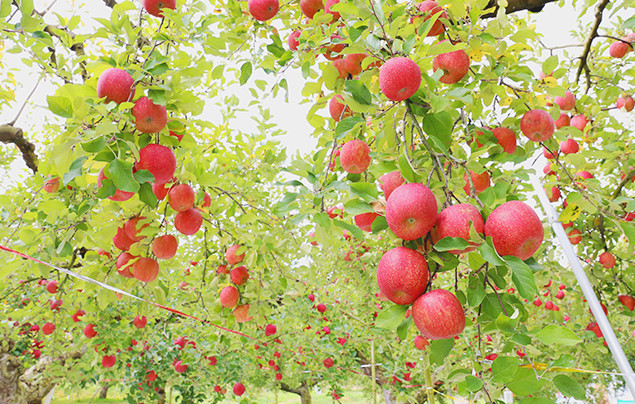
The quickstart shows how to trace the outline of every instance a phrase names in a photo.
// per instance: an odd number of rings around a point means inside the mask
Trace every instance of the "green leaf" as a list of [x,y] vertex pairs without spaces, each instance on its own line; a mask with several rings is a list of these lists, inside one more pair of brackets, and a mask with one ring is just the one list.
[[148,97],[156,104],[164,106],[166,105],[167,101],[166,91],[163,89],[151,89],[149,90],[148,91]]
[[531,299],[537,293],[537,289],[534,277],[533,272],[529,266],[517,257],[509,256],[505,256],[504,259],[512,270],[512,280],[516,286],[519,293],[524,299]]
[[429,348],[430,356],[430,362],[439,366],[443,365],[445,359],[453,348],[455,341],[454,339],[441,339],[437,340],[431,341]]
[[403,341],[407,338],[408,330],[411,325],[413,321],[413,317],[411,316],[406,319],[398,326],[397,330],[397,334],[399,338]]
[[83,162],[87,160],[87,156],[83,156],[73,161],[69,168],[69,171],[64,174],[63,179],[63,185],[66,186],[75,178],[82,175],[82,168]]
[[139,199],[151,208],[155,208],[158,204],[158,200],[152,189],[152,185],[148,181],[141,184],[139,191]]
[[373,234],[379,233],[381,231],[388,228],[387,222],[385,216],[378,216],[373,222],[371,226],[371,227]]
[[447,153],[448,150],[452,142],[452,129],[454,121],[450,113],[446,111],[442,111],[435,114],[425,114],[423,121],[423,130],[433,140],[433,144],[442,152]]
[[4,18],[8,16],[11,12],[11,7],[12,1],[10,0],[1,0],[0,3],[0,18]]
[[348,201],[344,204],[344,211],[351,215],[358,215],[364,213],[373,212],[373,209],[369,203],[364,202],[357,199],[353,199]]
[[634,222],[629,222],[621,221],[618,223],[624,234],[628,239],[631,245],[635,244],[635,227]]
[[330,228],[331,224],[330,218],[329,217],[327,213],[323,212],[319,212],[314,215],[314,220],[317,225],[325,229],[326,229]]
[[388,330],[393,330],[397,329],[404,319],[407,310],[409,306],[403,305],[399,305],[393,304],[393,305],[381,311],[378,315],[375,321],[375,325],[376,327]]
[[117,189],[112,180],[106,178],[104,179],[103,179],[101,183],[102,185],[99,189],[96,195],[96,197],[100,199],[104,199],[114,195],[117,190]]
[[483,381],[480,379],[476,377],[471,375],[467,375],[465,379],[467,389],[472,392],[480,391],[483,387]]
[[335,132],[338,137],[343,137],[347,133],[354,128],[359,124],[367,122],[360,116],[356,115],[354,116],[348,117],[341,120],[337,125],[335,129]]
[[498,383],[504,384],[512,381],[516,372],[518,368],[522,362],[518,358],[502,356],[498,356],[493,362],[492,367],[493,379]]
[[350,232],[353,236],[359,240],[363,240],[364,239],[363,232],[358,226],[347,223],[340,220],[338,220],[334,219],[333,221],[335,225]]
[[507,387],[515,394],[519,396],[525,396],[536,392],[541,389],[541,388],[544,383],[543,379],[539,380],[537,379],[533,369],[518,367],[514,375],[512,380],[507,383]]
[[81,144],[81,146],[86,152],[91,153],[97,153],[101,151],[107,147],[107,143],[103,136],[99,136],[99,137],[93,139],[87,142]]
[[623,30],[631,30],[635,29],[635,16],[633,16],[624,21],[623,26]]
[[140,187],[138,183],[135,180],[132,173],[132,163],[119,159],[117,159],[110,162],[110,165],[108,171],[108,178],[112,180],[117,189],[128,192],[138,192]]
[[558,64],[558,60],[557,56],[553,55],[552,55],[545,60],[542,65],[542,71],[545,75],[549,75],[554,71]]
[[362,182],[355,183],[351,183],[350,186],[351,192],[364,200],[368,202],[372,202],[376,200],[378,196],[378,193],[376,185]]
[[458,237],[445,237],[437,242],[434,246],[434,249],[440,252],[446,251],[457,250],[463,250],[469,247],[469,243],[465,239]]
[[71,100],[65,97],[61,96],[47,96],[48,107],[51,112],[62,117],[67,118],[72,118],[73,114],[73,106]]
[[500,266],[505,265],[505,261],[501,258],[495,250],[493,246],[491,237],[487,237],[485,243],[481,244],[478,248],[478,250],[486,261],[496,266]]
[[365,105],[372,105],[372,97],[370,92],[366,86],[359,80],[346,80],[345,85],[345,90],[353,96],[354,100],[360,104]]
[[578,382],[567,376],[562,374],[554,377],[553,382],[556,387],[562,394],[566,396],[573,397],[578,400],[586,400],[586,395],[585,390]]
[[403,177],[410,183],[418,182],[417,179],[417,175],[414,168],[412,167],[411,163],[407,157],[405,147],[398,160],[399,168]]
[[133,175],[136,181],[140,184],[147,183],[145,182],[154,183],[155,179],[153,174],[149,171],[144,169],[136,171]]
[[470,307],[475,307],[481,304],[486,295],[483,283],[483,277],[479,275],[480,276],[470,276],[468,282],[468,286],[466,291],[467,295],[467,302]]
[[252,74],[252,66],[251,62],[246,62],[240,68],[241,72],[240,77],[240,84],[243,85],[246,83]]
[[546,345],[558,344],[562,345],[573,346],[583,341],[572,331],[565,327],[552,324],[543,328],[536,334],[536,338]]

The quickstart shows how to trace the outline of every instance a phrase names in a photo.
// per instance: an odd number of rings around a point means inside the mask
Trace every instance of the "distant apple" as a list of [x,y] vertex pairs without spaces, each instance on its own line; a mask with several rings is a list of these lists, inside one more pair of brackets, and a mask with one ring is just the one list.
[[600,253],[599,260],[600,264],[605,268],[609,269],[614,267],[616,263],[616,262],[615,258],[612,253],[606,251],[601,254]]
[[503,127],[497,127],[491,131],[505,152],[509,154],[513,154],[517,148],[517,144],[516,135],[513,130]]
[[559,105],[560,109],[564,111],[568,111],[573,109],[574,107],[575,109],[576,99],[575,97],[570,91],[566,91],[564,97],[557,96],[554,98],[554,102]]
[[93,324],[90,324],[86,325],[83,331],[84,335],[88,338],[92,338],[96,336],[97,334],[97,333],[94,329],[95,325]]
[[296,30],[290,34],[287,41],[288,45],[291,50],[297,50],[299,45],[299,41],[296,39],[301,36],[301,32]]
[[[484,221],[480,212],[475,206],[468,204],[458,204],[449,206],[440,212],[436,223],[432,231],[432,239],[434,243],[446,237],[462,238],[467,241],[470,239],[470,224],[473,225],[477,233],[483,234],[484,230]],[[449,253],[454,254],[461,254],[475,250],[477,245],[473,245],[462,250],[450,250]]]
[[147,318],[144,316],[136,316],[133,320],[133,324],[136,328],[141,329],[145,327],[147,323]]
[[42,331],[44,335],[49,335],[53,333],[55,329],[55,325],[53,323],[47,322],[42,327]]
[[632,50],[632,47],[628,43],[620,41],[616,41],[612,43],[611,44],[609,48],[609,55],[614,58],[623,58],[626,54]]
[[175,210],[179,212],[184,212],[190,209],[194,206],[195,198],[196,196],[194,191],[190,185],[186,184],[178,184],[171,188],[168,194],[168,201],[171,207]]
[[268,324],[265,328],[265,334],[266,336],[270,336],[276,334],[277,330],[277,328],[276,326],[272,324]]
[[396,57],[389,60],[380,68],[379,77],[379,83],[381,91],[389,100],[396,101],[402,101],[407,99],[413,95],[419,88],[422,80],[421,71],[418,65],[413,61],[406,57]]
[[188,365],[184,364],[181,360],[176,360],[173,365],[176,372],[179,373],[183,373],[187,371]]
[[568,233],[568,237],[571,243],[571,244],[575,245],[581,242],[582,238],[581,233],[579,230],[575,229],[571,229]]
[[318,312],[323,313],[327,310],[327,308],[325,304],[323,304],[321,303],[317,305],[317,308]]
[[238,396],[242,396],[243,395],[245,391],[245,387],[242,383],[238,382],[233,386],[233,393]]
[[357,53],[355,54],[349,54],[345,55],[343,59],[345,67],[348,72],[351,76],[355,76],[361,73],[362,69],[362,62],[368,55],[364,53]]
[[116,267],[119,274],[124,277],[129,278],[134,278],[132,271],[132,264],[130,261],[139,258],[127,252],[123,252],[118,256],[116,263]]
[[557,150],[550,152],[547,148],[543,147],[543,154],[545,158],[549,160],[554,159],[559,155],[559,151]]
[[384,254],[380,260],[377,270],[377,281],[380,291],[390,300],[394,303],[402,305],[407,305],[412,303],[425,291],[430,276],[427,262],[423,255],[416,251],[405,247],[395,247]]
[[[618,298],[621,303],[631,311],[635,311],[635,298],[631,296],[627,295],[619,295]],[[634,334],[635,336],[635,331]]]
[[127,235],[124,229],[124,225],[120,227],[118,227],[116,235],[113,238],[113,243],[115,247],[123,251],[127,251],[130,249],[131,245],[135,243],[135,241],[130,239]]
[[334,362],[332,358],[328,358],[323,361],[323,364],[327,369],[332,367],[334,364]]
[[116,356],[114,355],[105,355],[102,359],[102,366],[105,368],[110,368],[114,366],[116,362]]
[[53,294],[57,293],[58,289],[58,283],[56,280],[52,280],[48,282],[46,286],[46,290],[50,293]]
[[562,151],[562,153],[566,155],[570,154],[574,154],[578,152],[580,148],[578,143],[576,140],[572,139],[568,139],[560,142],[560,151]]
[[234,307],[238,303],[239,297],[239,292],[235,287],[231,286],[226,286],[221,290],[219,299],[222,306],[226,308],[230,308]]
[[43,190],[48,193],[55,193],[59,190],[60,184],[60,178],[58,177],[55,177],[51,178],[46,181],[45,182],[43,186]]
[[434,195],[427,186],[419,183],[411,183],[401,185],[393,191],[388,200],[386,206],[386,219],[389,227],[397,237],[407,240],[414,240],[423,236],[428,233],[435,223],[438,216],[437,208],[437,203]]
[[416,326],[420,333],[427,338],[432,340],[452,338],[461,334],[465,326],[466,317],[462,306],[456,296],[450,292],[442,289],[434,289],[420,296],[414,303],[412,307],[412,315]]
[[335,21],[340,19],[341,17],[340,13],[339,13],[335,11],[331,10],[331,7],[336,4],[341,0],[327,0],[325,6],[325,13],[330,14],[333,16],[332,22],[336,22]]
[[524,261],[529,258],[539,249],[544,237],[544,230],[541,222],[538,216],[530,206],[520,201],[508,201],[496,208],[489,216],[485,224],[485,237],[491,237],[496,250],[501,256],[510,255],[517,257]]
[[553,186],[552,185],[551,190],[545,189],[545,191],[547,194],[548,198],[550,202],[555,202],[559,200],[561,196],[561,194],[560,190],[557,186]]
[[231,246],[226,250],[225,257],[227,261],[230,265],[235,265],[241,262],[242,262],[245,256],[245,252],[240,255],[236,255],[236,251],[242,246],[237,244]]
[[531,140],[537,142],[544,142],[552,137],[555,129],[555,127],[553,119],[547,111],[535,109],[525,113],[521,119],[520,126],[522,133]]
[[429,344],[429,342],[427,338],[421,335],[417,335],[414,340],[414,344],[417,350],[425,350],[426,348]]
[[424,21],[428,20],[434,15],[438,13],[443,12],[442,13],[435,22],[430,29],[427,35],[428,37],[440,35],[444,30],[444,25],[441,19],[448,19],[447,13],[440,7],[436,1],[432,0],[426,0],[419,4],[418,8],[424,15]]
[[616,105],[617,109],[622,109],[622,108],[627,112],[629,112],[633,110],[635,106],[635,100],[629,95],[626,96],[620,95],[617,100]]
[[239,286],[245,284],[249,278],[249,273],[246,267],[245,266],[241,266],[235,268],[230,271],[230,277],[233,283],[234,283]]
[[[478,194],[489,188],[491,184],[490,179],[490,175],[488,171],[484,171],[483,173],[477,173],[469,169],[470,176],[474,185],[475,191]],[[467,173],[465,173],[464,178],[465,184],[463,188],[467,195],[471,195],[471,185]]]
[[340,154],[340,162],[342,167],[346,172],[354,174],[359,174],[365,171],[371,163],[370,150],[369,146],[363,141],[356,139],[347,142],[342,146]]
[[98,98],[105,98],[106,102],[111,101],[120,104],[127,101],[132,101],[135,93],[134,80],[131,75],[122,69],[116,68],[108,68],[100,74],[97,83],[97,94]]
[[351,115],[351,111],[349,107],[345,104],[342,96],[338,94],[331,99],[329,103],[329,112],[332,118],[337,122],[339,122],[341,118],[345,118]]

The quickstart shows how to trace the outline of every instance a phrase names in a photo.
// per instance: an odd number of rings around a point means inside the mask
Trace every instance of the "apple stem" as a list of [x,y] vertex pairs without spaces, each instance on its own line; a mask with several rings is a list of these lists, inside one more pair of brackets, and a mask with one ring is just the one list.
[[429,359],[430,353],[430,349],[427,349],[427,354],[426,352],[425,357],[426,366],[425,370],[426,390],[428,402],[430,404],[435,404],[434,395],[434,390],[432,380],[431,372],[430,357]]

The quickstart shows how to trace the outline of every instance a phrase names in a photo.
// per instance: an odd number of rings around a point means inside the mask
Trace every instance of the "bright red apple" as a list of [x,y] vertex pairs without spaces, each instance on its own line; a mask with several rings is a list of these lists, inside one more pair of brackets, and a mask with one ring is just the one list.
[[392,172],[385,174],[379,177],[380,186],[384,194],[386,201],[389,197],[394,190],[405,182],[405,181],[401,174],[399,170],[397,170]]
[[192,208],[183,212],[178,212],[175,217],[174,224],[175,228],[181,233],[185,235],[192,235],[197,233],[201,226],[203,220],[201,215],[197,208]]
[[241,255],[236,255],[236,251],[242,246],[237,244],[231,246],[226,250],[225,257],[227,261],[230,265],[235,265],[243,261],[245,255],[244,251]]
[[171,181],[174,175],[176,168],[176,158],[173,151],[168,147],[152,143],[140,149],[139,153],[140,159],[135,164],[135,169],[140,170],[144,169],[150,171],[154,176],[156,184],[164,184]]
[[303,14],[311,20],[315,14],[320,10],[324,9],[324,5],[322,0],[300,0],[300,7]]
[[517,147],[517,143],[516,136],[513,130],[503,127],[498,127],[494,129],[493,128],[492,133],[498,141],[498,142],[506,153],[510,154],[514,153]]
[[272,18],[277,14],[279,7],[279,0],[248,0],[248,6],[249,12],[256,20],[261,21],[266,21]]
[[230,277],[232,281],[233,282],[237,285],[239,286],[245,284],[249,278],[249,273],[246,267],[245,266],[241,266],[235,268],[230,271]]
[[272,324],[268,324],[265,328],[265,334],[266,336],[270,336],[276,334],[277,330],[277,328],[276,326]]
[[297,51],[299,45],[299,41],[296,39],[301,36],[301,32],[296,30],[289,35],[287,42],[290,49],[291,50]]
[[612,253],[606,251],[601,254],[600,253],[599,260],[600,264],[605,268],[609,269],[614,267],[616,263],[616,262],[615,258]]
[[425,350],[426,348],[429,344],[429,342],[427,338],[421,335],[417,335],[414,340],[414,344],[417,350]]
[[48,282],[46,286],[46,290],[50,293],[53,294],[57,293],[58,289],[58,283],[56,280],[52,280]]
[[402,101],[407,99],[413,95],[419,88],[422,80],[421,71],[418,65],[413,61],[406,57],[397,57],[389,60],[380,68],[379,79],[380,88],[383,94],[389,99],[393,101]]
[[140,281],[145,282],[151,282],[157,278],[159,271],[159,265],[155,259],[144,257],[140,257],[132,266],[132,272],[135,278]]
[[462,305],[453,293],[442,289],[434,289],[420,296],[414,303],[412,307],[412,315],[416,326],[421,334],[427,338],[432,340],[452,338],[461,334],[465,326],[465,314]]
[[109,68],[100,74],[97,83],[97,94],[98,98],[105,98],[106,101],[111,101],[120,104],[123,102],[132,101],[135,93],[134,82],[132,76],[123,69],[115,68]]
[[635,311],[635,298],[631,296],[627,295],[619,295],[618,298],[620,302],[621,303],[631,311]]
[[354,220],[356,225],[362,230],[368,232],[372,232],[372,224],[379,215],[374,212],[369,212],[354,216]]
[[243,395],[245,391],[245,387],[242,383],[238,382],[233,386],[233,393],[238,396],[242,396]]
[[397,304],[406,305],[413,303],[425,290],[430,276],[426,259],[417,251],[404,247],[395,247],[384,254],[380,260],[377,271],[377,282],[380,290],[388,299]]
[[340,154],[340,162],[342,167],[346,172],[354,174],[359,174],[365,171],[371,163],[370,150],[369,146],[365,142],[355,139],[347,142],[342,146]]
[[521,119],[520,126],[522,133],[531,140],[537,142],[544,142],[552,137],[555,129],[555,127],[553,119],[547,111],[535,109],[525,113]]
[[114,366],[116,362],[116,356],[114,355],[105,355],[102,359],[102,366],[105,368],[110,368]]
[[523,202],[519,201],[508,201],[496,208],[489,216],[485,224],[485,237],[491,237],[495,248],[500,256],[511,255],[517,257],[524,261],[529,258],[539,249],[544,237],[544,230],[541,222],[538,216],[532,208]]
[[436,199],[428,187],[419,183],[402,184],[393,191],[388,200],[386,206],[386,219],[389,227],[397,237],[407,240],[414,240],[423,236],[428,233],[435,223],[438,216]]
[[557,96],[554,98],[554,102],[558,105],[559,105],[561,110],[566,111],[573,110],[571,109],[575,108],[576,100],[575,96],[569,91],[566,91],[564,97]]
[[167,124],[168,118],[166,106],[156,104],[149,98],[144,96],[138,99],[133,107],[131,112],[135,119],[135,125],[136,129],[143,133],[153,133],[160,132]]
[[143,7],[148,13],[156,17],[163,17],[163,13],[162,9],[164,8],[174,10],[176,6],[176,0],[142,0]]
[[[480,212],[475,206],[468,204],[451,205],[440,212],[436,223],[432,231],[432,239],[434,243],[446,237],[462,238],[467,241],[470,239],[470,226],[473,225],[477,233],[483,234],[484,230],[484,221]],[[471,246],[461,250],[450,250],[449,253],[454,254],[460,254],[476,250],[477,244],[471,243]]]
[[140,329],[144,328],[147,324],[147,318],[144,316],[135,316],[135,317],[133,320],[133,324],[136,328]]
[[329,103],[329,112],[332,118],[337,122],[346,117],[351,116],[351,111],[349,107],[344,104],[344,100],[342,96],[338,94],[331,99]]
[[53,333],[55,329],[55,325],[53,323],[47,322],[42,327],[42,331],[44,335],[49,335]]
[[440,77],[439,81],[446,84],[454,84],[461,80],[467,73],[469,71],[470,59],[467,53],[463,50],[458,50],[438,55],[433,60],[433,72],[440,68],[444,74]]
[[419,4],[418,8],[424,15],[424,21],[426,21],[438,13],[442,12],[442,13],[435,22],[432,26],[427,35],[428,37],[433,36],[437,36],[444,32],[444,25],[440,18],[448,19],[447,13],[440,7],[436,1],[432,0],[426,0]]
[[189,184],[178,184],[171,188],[168,194],[168,201],[171,207],[178,212],[184,212],[190,209],[194,206],[195,198],[196,196],[194,191]]
[[83,331],[84,335],[88,338],[92,338],[96,336],[97,334],[97,333],[94,329],[95,325],[93,324],[90,324],[86,325]]
[[135,260],[137,257],[127,252],[123,252],[118,256],[116,263],[116,267],[119,274],[124,277],[129,278],[134,278],[132,271],[132,263],[130,263],[131,260]]
[[581,242],[582,238],[581,233],[579,230],[575,229],[571,229],[568,233],[568,237],[571,243],[571,244],[575,245]]
[[349,54],[345,55],[343,59],[345,68],[351,76],[355,76],[361,73],[362,69],[362,62],[368,55],[364,53],[358,53],[354,54]]
[[152,245],[152,251],[155,256],[159,259],[170,259],[174,257],[177,251],[178,245],[178,240],[172,235],[165,235],[157,237],[153,240]]
[[[476,173],[470,169],[470,176],[474,185],[475,191],[478,194],[489,188],[491,184],[490,180],[490,176],[488,171],[484,171],[483,173]],[[465,184],[463,188],[467,195],[471,195],[471,185],[468,177],[466,172],[464,178]]]
[[221,290],[219,299],[222,306],[226,308],[231,308],[237,305],[239,298],[239,292],[235,287],[231,286],[226,286]]
[[627,112],[629,112],[633,110],[635,106],[635,100],[629,95],[626,96],[620,95],[617,100],[616,105],[617,109],[622,109],[622,108]]
[[563,154],[567,155],[568,154],[574,154],[578,152],[580,148],[578,143],[576,140],[572,139],[568,139],[560,142],[560,150]]

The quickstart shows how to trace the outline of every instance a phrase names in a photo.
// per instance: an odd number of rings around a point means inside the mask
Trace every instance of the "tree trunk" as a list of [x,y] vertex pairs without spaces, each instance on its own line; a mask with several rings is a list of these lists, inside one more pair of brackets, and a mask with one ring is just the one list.
[[301,399],[301,404],[311,404],[312,400],[310,392],[310,388],[314,385],[313,384],[309,385],[308,381],[303,381],[300,387],[296,388],[292,388],[282,382],[280,386],[281,390],[299,395]]
[[107,397],[108,391],[110,386],[108,382],[105,382],[101,388],[100,390],[99,397],[101,399],[106,399]]

